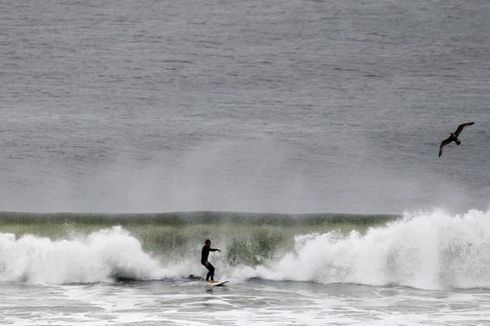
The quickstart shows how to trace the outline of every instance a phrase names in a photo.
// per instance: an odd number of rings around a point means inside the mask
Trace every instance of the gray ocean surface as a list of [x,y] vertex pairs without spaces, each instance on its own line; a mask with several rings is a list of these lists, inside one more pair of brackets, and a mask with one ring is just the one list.
[[[437,207],[463,212],[471,208],[486,209],[489,203],[490,183],[488,143],[490,139],[490,2],[482,0],[458,1],[394,0],[344,1],[15,1],[2,0],[0,10],[0,209],[18,211],[143,212],[219,210],[295,213],[319,212],[390,213]],[[477,121],[461,134],[462,146],[449,145],[441,159],[437,157],[439,144],[460,122]]]

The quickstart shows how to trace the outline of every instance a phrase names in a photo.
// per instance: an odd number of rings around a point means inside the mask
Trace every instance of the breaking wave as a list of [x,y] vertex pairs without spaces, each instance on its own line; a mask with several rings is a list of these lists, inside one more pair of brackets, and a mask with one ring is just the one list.
[[110,282],[121,279],[150,280],[167,278],[181,279],[191,275],[204,275],[205,271],[198,262],[202,238],[212,237],[213,245],[222,249],[223,254],[213,253],[210,259],[217,268],[217,276],[238,282],[253,278],[281,281],[302,281],[324,283],[354,283],[370,285],[397,285],[428,289],[490,287],[490,212],[471,210],[464,214],[454,215],[441,210],[407,213],[401,217],[366,223],[331,221],[324,223],[280,223],[276,225],[272,222],[253,224],[249,221],[241,224],[232,220],[194,220],[157,226],[153,221],[145,228],[128,225],[105,227],[83,233],[81,229],[73,229],[61,238],[29,234],[0,233],[0,281],[44,283],[65,283]]
[[16,239],[14,234],[0,233],[0,281],[23,281],[35,283],[71,283],[108,282],[118,278],[141,279],[153,279],[162,277],[163,271],[157,262],[142,250],[140,242],[120,227],[115,227],[111,229],[100,230],[83,237],[53,241],[48,238],[31,235],[26,235]]
[[250,275],[276,280],[311,281],[325,283],[346,282],[373,285],[388,285],[393,284],[428,289],[490,287],[490,213],[473,210],[463,215],[452,216],[440,209],[429,213],[422,212],[405,214],[403,219],[389,223],[385,226],[370,228],[364,235],[355,230],[344,236],[336,232],[301,235],[296,236],[294,249],[269,266],[259,266],[249,271]]

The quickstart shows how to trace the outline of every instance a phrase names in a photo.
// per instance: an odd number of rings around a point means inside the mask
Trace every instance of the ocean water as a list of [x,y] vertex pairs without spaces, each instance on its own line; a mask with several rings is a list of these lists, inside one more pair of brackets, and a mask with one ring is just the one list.
[[[388,0],[112,1],[24,1],[0,0],[0,323],[18,325],[444,325],[485,325],[489,322],[490,255],[489,241],[490,156],[488,150],[490,123],[490,2],[482,0]],[[209,238],[224,251],[209,258],[217,266],[217,277],[231,281],[225,288],[211,288],[198,279],[205,274],[198,260],[203,239]],[[461,134],[462,145],[449,144],[441,158],[437,157],[440,142],[462,122],[476,121]]]
[[[348,213],[400,213],[405,210],[440,207],[462,212],[472,208],[487,209],[490,190],[488,145],[490,124],[489,73],[489,4],[485,1],[383,1],[179,1],[47,1],[41,4],[34,1],[0,1],[0,55],[1,61],[0,118],[0,193],[3,211],[152,212],[205,210],[295,213],[339,212]],[[463,121],[477,121],[461,135],[462,145],[449,147],[441,160],[437,156],[439,143]]]
[[[3,214],[0,237],[1,324],[20,325],[239,325],[486,325],[490,319],[489,309],[490,305],[490,231],[489,212],[473,210],[461,215],[451,215],[444,211],[436,210],[431,212],[393,216],[342,215],[288,215],[212,213],[208,212],[148,215],[36,215]],[[210,260],[216,267],[216,278],[230,281],[224,287],[212,287],[201,278],[206,271],[199,263],[202,236],[212,238],[214,247],[222,249],[222,253],[211,253]]]

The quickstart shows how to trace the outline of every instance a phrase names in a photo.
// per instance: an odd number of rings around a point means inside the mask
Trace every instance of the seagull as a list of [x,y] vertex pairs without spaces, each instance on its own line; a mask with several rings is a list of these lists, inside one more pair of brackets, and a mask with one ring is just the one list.
[[439,152],[439,157],[441,156],[443,151],[443,147],[450,143],[454,141],[458,145],[462,144],[458,137],[462,131],[466,126],[470,126],[474,124],[476,122],[468,122],[459,125],[454,133],[450,133],[450,136],[446,139],[441,142]]

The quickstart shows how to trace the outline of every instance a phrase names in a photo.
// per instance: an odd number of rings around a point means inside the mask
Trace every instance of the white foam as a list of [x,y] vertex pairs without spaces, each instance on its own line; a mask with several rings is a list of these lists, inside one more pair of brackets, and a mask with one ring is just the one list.
[[463,215],[452,215],[441,210],[429,212],[406,213],[402,220],[392,222],[382,227],[371,228],[363,235],[355,231],[345,236],[335,232],[297,236],[295,240],[295,250],[268,266],[260,266],[254,269],[234,271],[235,277],[259,277],[276,280],[312,281],[324,283],[344,282],[377,285],[395,284],[428,289],[436,289],[452,287],[462,288],[483,287],[490,287],[490,212],[472,210]]
[[[323,283],[355,283],[371,285],[383,285],[394,284],[426,289],[490,287],[490,211],[471,210],[462,215],[452,215],[439,209],[429,212],[406,213],[403,219],[370,229],[364,234],[354,231],[346,235],[336,232],[295,236],[295,249],[258,267],[228,266],[224,256],[216,256],[217,278],[235,281],[256,277],[275,280],[309,281]],[[165,277],[180,278],[200,271],[202,277],[206,271],[198,262],[197,252],[192,251],[176,260],[169,257],[161,257],[164,264],[144,251],[139,240],[120,227],[113,227],[81,236],[56,241],[48,238],[26,235],[17,239],[13,234],[0,233],[0,281],[24,281],[38,283],[66,283],[111,282],[116,276],[141,280],[160,279]]]
[[115,276],[139,279],[153,279],[163,277],[164,271],[157,261],[144,252],[139,241],[119,226],[94,232],[88,235],[68,240],[60,240],[54,241],[48,238],[26,235],[16,239],[13,234],[0,233],[0,281],[24,281],[36,283],[62,283],[111,282]]

